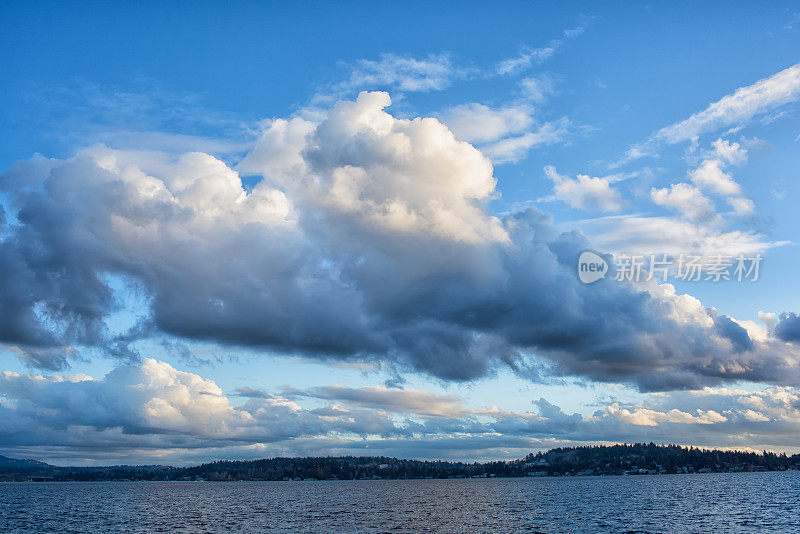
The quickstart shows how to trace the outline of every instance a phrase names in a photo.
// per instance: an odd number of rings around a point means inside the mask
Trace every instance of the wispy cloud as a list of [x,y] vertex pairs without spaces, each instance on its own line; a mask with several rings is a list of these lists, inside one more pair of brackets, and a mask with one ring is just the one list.
[[716,129],[734,126],[747,121],[755,116],[766,112],[778,106],[795,101],[800,97],[800,64],[796,64],[756,83],[743,87],[713,103],[706,109],[693,115],[687,119],[664,128],[655,133],[653,137],[656,141],[663,141],[670,144],[688,140],[696,136]]
[[402,92],[419,92],[438,91],[448,88],[454,80],[466,75],[467,69],[455,65],[449,53],[432,54],[422,57],[405,56],[391,53],[384,53],[378,60],[360,59],[351,66],[348,78],[334,87],[339,90],[362,90],[391,89]]
[[552,57],[556,53],[564,48],[569,40],[573,39],[581,35],[585,30],[585,24],[570,29],[564,30],[561,37],[550,41],[546,46],[538,48],[532,48],[526,47],[518,56],[501,61],[496,67],[497,74],[504,75],[514,74],[523,71],[532,65],[541,63]]
[[619,216],[590,219],[566,224],[565,227],[579,229],[588,236],[594,246],[601,250],[621,254],[665,254],[676,257],[681,254],[693,254],[701,256],[711,256],[720,254],[733,257],[743,254],[749,257],[789,243],[785,240],[773,240],[759,231],[742,229],[727,229],[719,224],[718,219],[711,219],[715,224],[699,224],[688,218],[661,216],[623,215]]
[[691,140],[702,134],[726,128],[741,127],[753,118],[767,113],[782,105],[794,102],[800,98],[800,64],[796,64],[773,75],[741,88],[711,104],[705,109],[681,121],[660,129],[644,142],[631,147],[619,164],[648,155],[652,155],[660,144],[674,144]]
[[550,74],[541,74],[536,76],[525,78],[519,81],[520,90],[523,100],[536,104],[540,104],[546,101],[549,97],[557,92],[557,78]]
[[534,113],[547,99],[556,92],[556,79],[551,75],[543,74],[538,76],[523,79],[519,83],[520,88],[518,97],[502,107],[492,107],[479,103],[472,103],[452,107],[445,110],[440,117],[458,138],[474,144],[496,164],[517,162],[524,158],[532,148],[565,142],[578,129],[566,116],[550,121],[535,120]]
[[400,389],[377,386],[370,386],[359,388],[353,388],[342,386],[323,386],[304,391],[290,391],[288,397],[310,397],[333,401],[342,401],[374,409],[385,410],[395,413],[410,414],[425,416],[445,417],[456,418],[464,416],[467,412],[463,404],[463,400],[455,395],[441,395],[414,389]]
[[150,78],[135,78],[125,87],[92,83],[78,80],[68,84],[33,89],[29,97],[37,103],[38,114],[31,119],[42,123],[43,130],[73,149],[96,143],[104,143],[110,146],[153,150],[202,151],[223,155],[243,153],[251,147],[257,133],[257,124],[248,122],[236,114],[209,108],[201,94],[172,90]]
[[523,159],[530,149],[534,147],[560,143],[568,139],[571,132],[572,124],[566,116],[558,120],[541,124],[534,130],[519,136],[508,137],[480,147],[482,151],[495,163],[515,162]]

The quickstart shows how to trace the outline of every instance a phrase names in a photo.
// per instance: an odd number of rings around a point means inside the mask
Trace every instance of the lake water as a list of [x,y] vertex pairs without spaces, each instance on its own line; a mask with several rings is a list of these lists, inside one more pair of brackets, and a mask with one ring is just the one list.
[[564,478],[267,482],[119,482],[97,483],[0,483],[0,530],[18,532],[50,531],[69,532],[216,532],[225,531],[322,532],[776,532],[800,532],[800,472],[756,473]]

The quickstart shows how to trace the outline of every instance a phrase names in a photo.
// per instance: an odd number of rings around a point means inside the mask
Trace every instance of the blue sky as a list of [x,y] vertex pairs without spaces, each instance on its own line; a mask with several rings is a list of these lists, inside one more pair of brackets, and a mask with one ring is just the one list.
[[[2,6],[0,105],[3,226],[1,305],[8,326],[0,331],[0,409],[9,429],[0,452],[70,462],[150,461],[193,462],[210,458],[379,451],[407,457],[500,458],[560,444],[650,440],[728,447],[797,450],[788,437],[798,421],[800,361],[797,188],[800,165],[800,10],[793,3],[606,6],[591,3],[405,4],[400,8],[362,3],[273,5],[192,3],[119,5],[38,3]],[[576,282],[576,252],[589,248],[606,254],[763,256],[758,281],[686,282],[670,276],[669,287],[604,280],[588,287]],[[77,446],[81,429],[91,429],[88,446]]]

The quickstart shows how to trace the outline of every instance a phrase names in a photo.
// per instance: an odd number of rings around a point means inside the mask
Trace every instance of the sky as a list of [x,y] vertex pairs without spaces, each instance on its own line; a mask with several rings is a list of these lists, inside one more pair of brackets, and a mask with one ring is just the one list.
[[[66,464],[192,464],[209,460],[312,455],[380,455],[425,459],[509,459],[559,446],[640,441],[750,450],[800,452],[800,249],[796,202],[800,195],[800,10],[796,3],[650,3],[610,6],[587,3],[404,3],[402,7],[367,3],[70,3],[4,3],[0,13],[0,454]],[[605,270],[589,281],[580,267],[586,257]]]

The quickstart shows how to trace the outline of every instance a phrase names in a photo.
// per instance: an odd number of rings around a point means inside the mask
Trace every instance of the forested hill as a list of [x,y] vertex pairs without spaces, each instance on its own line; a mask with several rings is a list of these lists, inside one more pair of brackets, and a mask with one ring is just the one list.
[[0,481],[23,480],[70,481],[81,480],[199,480],[219,481],[250,480],[297,480],[439,478],[616,475],[647,475],[685,473],[776,471],[800,468],[800,455],[789,456],[782,454],[711,450],[640,443],[631,445],[593,446],[555,449],[542,453],[532,453],[520,460],[477,463],[407,460],[385,457],[333,457],[277,458],[243,461],[218,461],[191,467],[148,466],[58,467],[30,460],[17,460],[0,456]]

